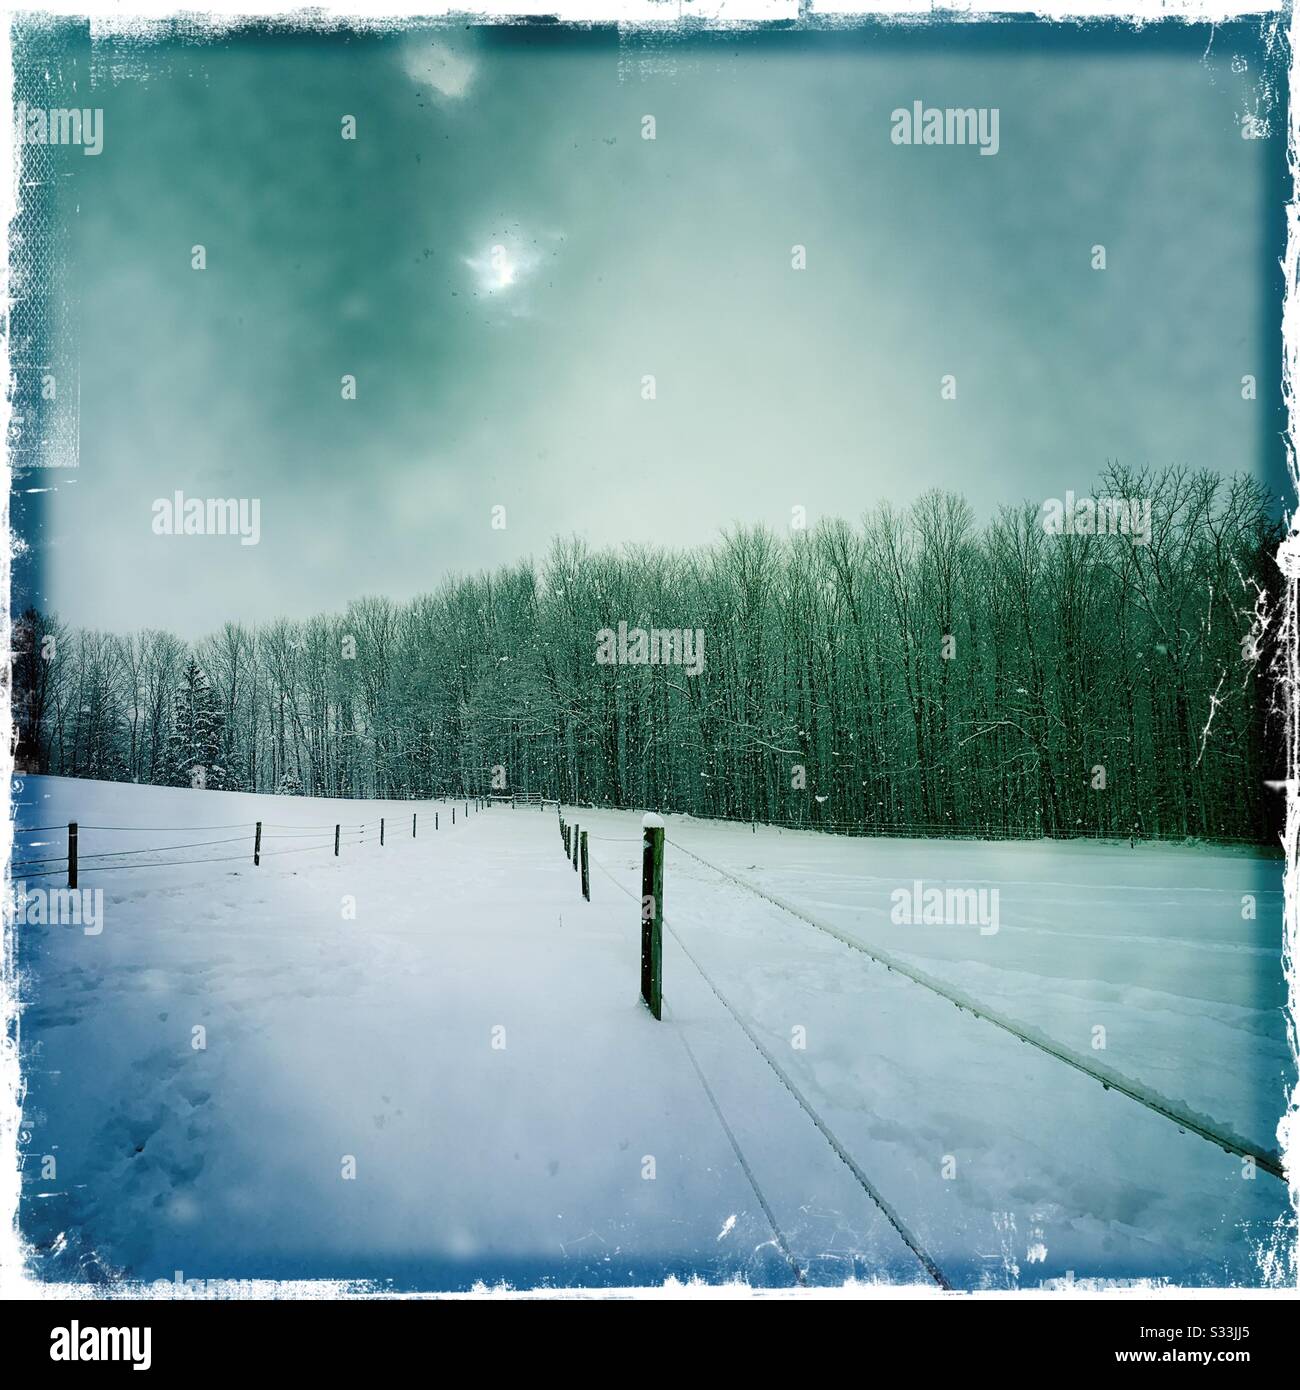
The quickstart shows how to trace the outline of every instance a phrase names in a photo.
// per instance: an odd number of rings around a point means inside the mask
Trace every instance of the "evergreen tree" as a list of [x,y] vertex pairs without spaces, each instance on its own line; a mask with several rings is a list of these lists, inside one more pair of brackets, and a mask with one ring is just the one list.
[[196,660],[190,656],[174,699],[173,721],[168,750],[168,768],[170,784],[178,786],[225,789],[228,784],[221,756],[224,732],[224,718],[218,701]]

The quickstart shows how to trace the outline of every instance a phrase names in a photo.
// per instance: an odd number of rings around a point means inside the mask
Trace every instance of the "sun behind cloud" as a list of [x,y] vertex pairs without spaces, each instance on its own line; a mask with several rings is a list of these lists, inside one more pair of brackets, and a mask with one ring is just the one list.
[[474,274],[477,291],[481,294],[500,296],[521,288],[542,260],[535,245],[521,232],[499,235],[477,253],[463,257],[463,262]]

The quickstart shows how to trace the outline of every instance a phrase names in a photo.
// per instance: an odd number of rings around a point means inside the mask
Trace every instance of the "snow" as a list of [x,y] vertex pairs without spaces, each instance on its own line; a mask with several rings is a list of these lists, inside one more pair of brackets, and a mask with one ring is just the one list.
[[663,818],[655,813],[645,813],[642,818],[642,829],[661,829],[665,828],[665,822]]
[[[16,862],[63,850],[64,833],[21,830],[79,820],[84,887],[103,888],[103,930],[19,926],[25,1095],[22,1229],[39,1279],[363,1279],[402,1289],[657,1283],[674,1276],[788,1285],[796,1264],[813,1284],[856,1278],[925,1282],[922,1264],[760,1051],[766,1051],[914,1239],[956,1287],[1013,1287],[1069,1278],[1258,1284],[1289,1216],[1285,1184],[1206,1141],[880,965],[684,852],[683,848],[809,915],[1270,1149],[1292,1072],[1281,1013],[1281,864],[1265,856],[1198,847],[848,839],[667,816],[663,1023],[639,1002],[641,840],[638,814],[564,809],[589,834],[592,902],[584,902],[549,809],[400,802],[343,802],[28,777],[17,795]],[[999,888],[999,929],[893,923],[890,893],[915,881]],[[210,841],[206,847],[104,861],[93,854]],[[264,820],[263,863],[252,867],[252,822]],[[333,857],[334,821],[353,827]],[[29,888],[63,881],[16,871]],[[164,857],[216,862],[142,867]],[[1241,916],[1243,893],[1258,902],[1254,921]]]

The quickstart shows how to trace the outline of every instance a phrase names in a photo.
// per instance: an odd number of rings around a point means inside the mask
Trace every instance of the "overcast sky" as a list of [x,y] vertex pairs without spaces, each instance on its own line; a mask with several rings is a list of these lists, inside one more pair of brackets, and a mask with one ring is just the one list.
[[[333,610],[365,592],[408,598],[444,576],[546,551],[552,535],[579,532],[593,543],[705,541],[732,521],[787,527],[791,506],[854,518],[880,497],[905,503],[930,485],[962,490],[983,514],[1000,502],[1088,492],[1106,460],[1260,471],[1277,458],[1276,320],[1280,140],[1240,136],[1259,89],[1259,53],[1239,29],[1200,30],[1071,36],[1039,51],[1010,31],[994,37],[966,34],[714,37],[668,47],[621,42],[614,33],[438,31],[356,37],[252,36],[217,44],[71,50],[57,80],[76,79],[75,103],[104,108],[103,154],[63,153],[57,191],[79,364],[79,466],[27,475],[17,485],[55,488],[18,510],[34,556],[20,571],[21,593],[76,623],[118,630],[161,625],[193,638],[221,624]],[[181,489],[187,496],[260,498],[261,543],[152,534],[152,503]],[[913,103],[999,109],[1000,151],[891,144],[891,111]],[[1241,400],[1242,375],[1260,377],[1261,400]],[[357,400],[341,399],[342,375],[356,375]],[[207,270],[190,269],[193,244],[205,245]],[[807,246],[807,270],[791,269],[793,245]],[[1092,246],[1105,244],[1107,270],[1091,269]],[[957,400],[941,400],[943,375],[956,377]],[[357,140],[341,139],[343,116],[356,116]],[[492,506],[506,507],[506,529],[490,528]]]

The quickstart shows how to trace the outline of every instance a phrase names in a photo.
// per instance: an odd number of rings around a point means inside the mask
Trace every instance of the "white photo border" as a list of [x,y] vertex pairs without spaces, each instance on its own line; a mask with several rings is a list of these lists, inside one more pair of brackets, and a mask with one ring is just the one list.
[[[12,25],[25,16],[89,20],[91,38],[163,36],[176,19],[209,27],[214,35],[258,22],[299,29],[395,29],[450,20],[490,23],[541,18],[567,25],[616,25],[634,35],[768,26],[827,28],[885,21],[905,25],[994,23],[1030,19],[1066,24],[1103,21],[1137,30],[1159,23],[1216,24],[1257,17],[1267,42],[1284,56],[1288,84],[1287,189],[1281,386],[1286,411],[1285,454],[1292,487],[1300,496],[1296,392],[1300,366],[1300,71],[1296,59],[1300,25],[1293,4],[1184,0],[1061,0],[1029,6],[974,0],[944,6],[892,0],[870,5],[849,0],[560,0],[548,4],[514,0],[466,0],[448,5],[421,0],[357,0],[293,9],[238,0],[211,0],[198,12],[161,0],[129,0],[129,15],[115,0],[47,0],[35,6],[7,7],[0,35],[0,107],[13,109]],[[9,867],[13,840],[10,804],[14,770],[11,684],[7,676],[0,684],[0,718],[10,732],[2,750],[6,803],[2,845],[5,873],[3,945],[0,954],[0,1220],[0,1298],[422,1298],[582,1298],[631,1295],[662,1299],[807,1298],[1192,1299],[1295,1297],[1300,1289],[1298,1248],[1274,1252],[1273,1287],[1221,1288],[1081,1281],[1052,1288],[946,1294],[931,1284],[848,1283],[832,1288],[776,1290],[672,1280],[650,1288],[428,1291],[398,1294],[361,1280],[208,1280],[202,1293],[169,1283],[129,1282],[105,1288],[35,1280],[28,1269],[18,1230],[23,1085],[19,1067],[18,998]],[[1288,533],[1276,555],[1285,580],[1284,608],[1269,618],[1278,625],[1280,689],[1285,700],[1286,780],[1275,789],[1286,796],[1283,962],[1288,984],[1287,1033],[1293,1061],[1300,1059],[1300,606],[1300,527],[1294,507],[1287,515]],[[2,343],[6,381],[11,380],[9,332],[13,302],[8,249],[13,222],[22,205],[20,166],[9,119],[0,122],[6,253],[0,272],[4,313]],[[3,524],[10,541],[0,562],[6,648],[11,651],[11,564],[19,542],[9,530],[11,398],[8,391],[0,401],[5,450]],[[1293,1213],[1300,1210],[1300,1090],[1298,1084],[1278,1128]]]

